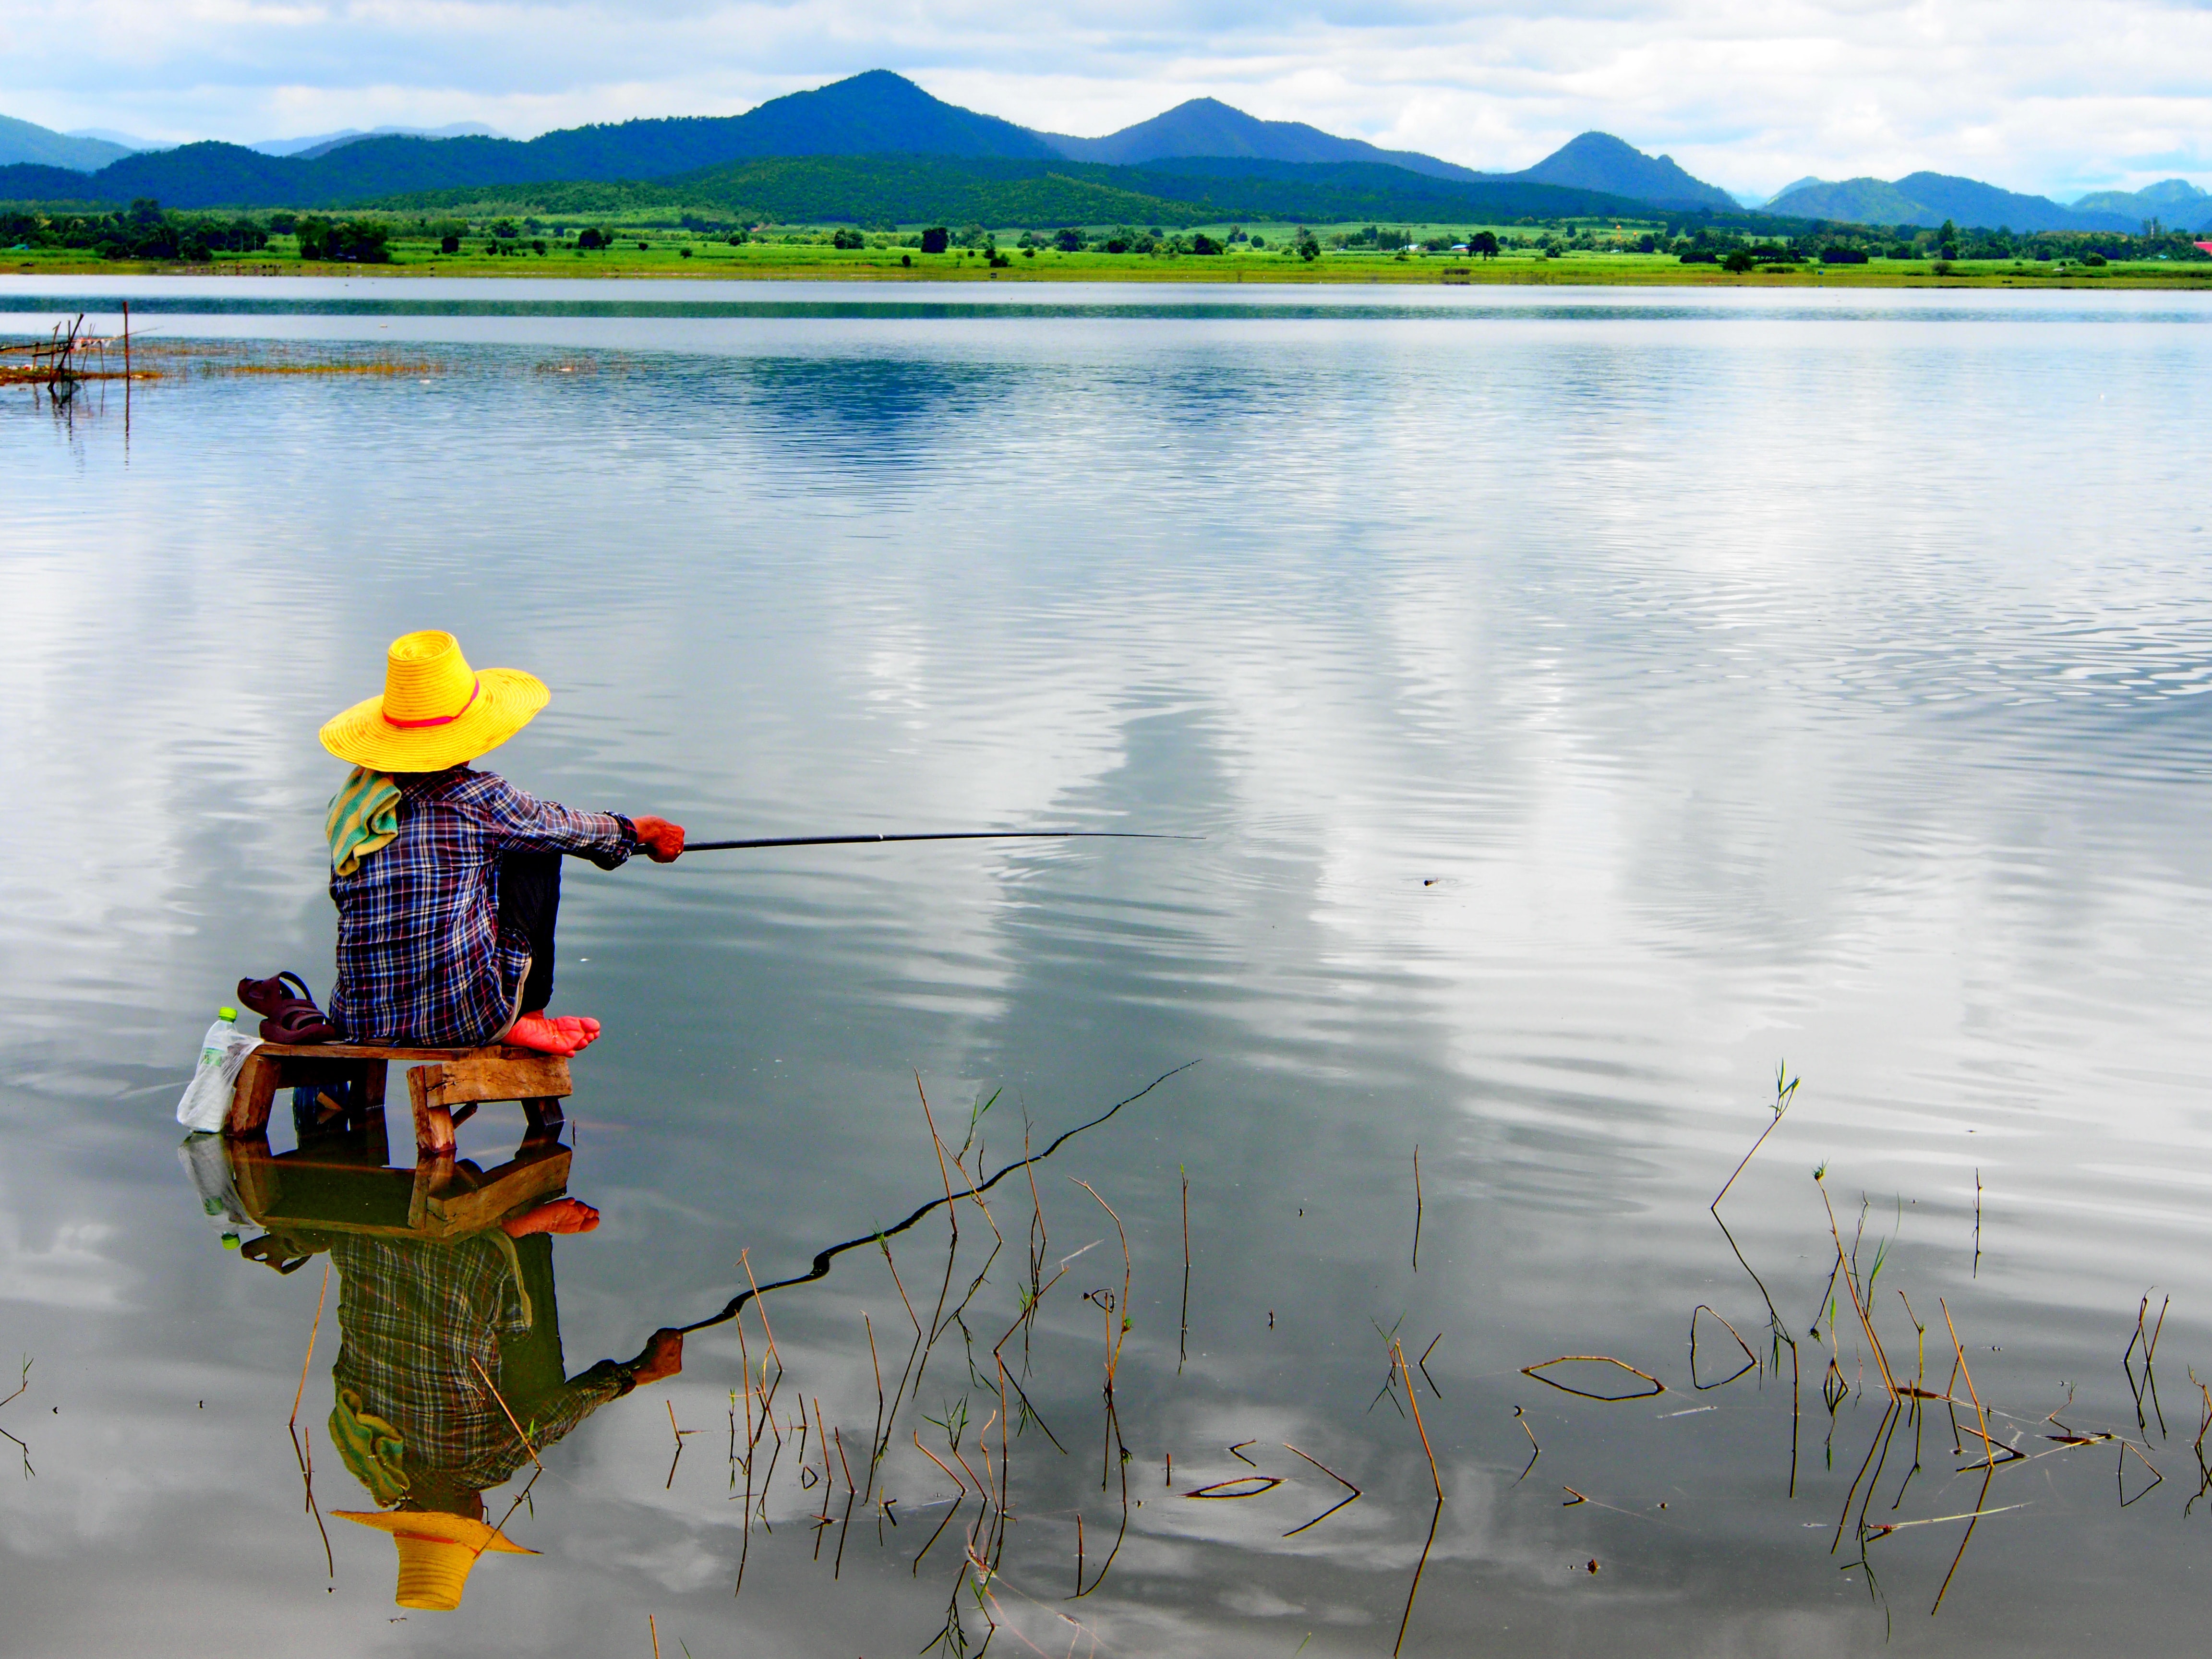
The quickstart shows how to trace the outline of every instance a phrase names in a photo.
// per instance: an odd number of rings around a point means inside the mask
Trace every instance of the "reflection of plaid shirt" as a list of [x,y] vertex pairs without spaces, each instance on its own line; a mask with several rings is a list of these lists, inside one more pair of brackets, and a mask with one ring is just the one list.
[[[365,1412],[392,1423],[404,1442],[406,1467],[449,1475],[477,1491],[502,1484],[531,1455],[476,1369],[480,1364],[539,1449],[561,1437],[600,1406],[628,1392],[632,1382],[612,1361],[603,1361],[546,1395],[518,1400],[502,1375],[498,1336],[525,1331],[520,1298],[504,1252],[484,1235],[448,1244],[371,1236],[338,1235],[330,1247],[343,1284],[337,1313],[343,1340],[333,1374],[337,1386],[358,1392]],[[538,1320],[556,1316],[548,1306],[534,1310]]]
[[467,1047],[486,1042],[507,1024],[527,965],[528,941],[499,931],[499,860],[509,852],[574,853],[610,870],[622,864],[638,844],[631,821],[617,814],[580,812],[535,798],[497,776],[462,767],[439,773],[394,775],[401,793],[397,839],[364,860],[354,875],[333,877],[330,889],[339,914],[336,985],[329,1011],[333,1022],[355,1040]]

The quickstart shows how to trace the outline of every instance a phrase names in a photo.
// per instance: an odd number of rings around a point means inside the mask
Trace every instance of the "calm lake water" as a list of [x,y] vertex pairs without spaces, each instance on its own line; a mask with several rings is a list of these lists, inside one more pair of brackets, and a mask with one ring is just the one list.
[[[1419,1654],[2051,1652],[2196,1646],[2212,1507],[2197,1449],[2212,1361],[2208,776],[2212,776],[2212,306],[2197,295],[1443,290],[46,281],[0,281],[0,331],[25,334],[126,295],[160,380],[0,400],[6,816],[0,819],[0,1430],[4,1652],[859,1656],[994,1650],[1282,1656]],[[729,1300],[899,1219],[950,1187],[921,1109],[985,1173],[1183,1069],[987,1195],[938,1212],[765,1308],[692,1336],[681,1376],[605,1405],[483,1500],[528,1555],[487,1554],[451,1613],[396,1607],[392,1542],[330,1513],[375,1508],[329,1439],[339,1274],[301,1379],[329,1255],[283,1277],[228,1249],[180,1162],[173,1106],[210,1015],[243,974],[331,975],[320,720],[379,689],[386,641],[426,626],[550,682],[551,707],[489,764],[557,799],[676,817],[696,837],[1072,825],[1203,837],[720,853],[568,876],[556,1006],[607,1022],[575,1073],[568,1186],[605,1223],[551,1250],[568,1375]],[[463,1125],[460,1152],[489,1169],[521,1135],[515,1106]],[[914,1340],[950,1279],[944,1333],[885,1428]],[[1717,1212],[1707,1206],[1769,1123],[1781,1066],[1802,1085]],[[1899,1385],[1949,1397],[1894,1413],[1854,1289]],[[404,368],[376,375],[230,372],[318,362]]]

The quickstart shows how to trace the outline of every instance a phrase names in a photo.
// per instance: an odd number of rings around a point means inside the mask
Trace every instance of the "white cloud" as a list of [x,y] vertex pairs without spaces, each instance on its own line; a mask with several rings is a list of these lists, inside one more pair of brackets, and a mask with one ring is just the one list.
[[2027,6],[1984,0],[1591,0],[1561,6],[1409,0],[1322,0],[1292,10],[1242,0],[1136,0],[1105,9],[963,0],[925,9],[872,0],[648,0],[631,4],[538,0],[0,0],[0,45],[14,69],[8,112],[59,127],[106,125],[178,138],[476,119],[514,133],[653,113],[733,113],[769,97],[878,66],[898,69],[951,100],[1054,131],[1104,132],[1197,94],[1487,168],[1525,166],[1582,130],[1608,130],[1725,185],[1771,188],[1803,174],[1894,176],[1922,167],[1966,173],[2013,188],[2057,193],[2212,172],[2212,103],[2192,70],[2212,55],[2212,11],[2154,0]]

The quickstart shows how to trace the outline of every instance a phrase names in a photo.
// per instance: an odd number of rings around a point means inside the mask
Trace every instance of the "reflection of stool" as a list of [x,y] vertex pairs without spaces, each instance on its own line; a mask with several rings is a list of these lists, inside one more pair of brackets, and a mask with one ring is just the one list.
[[[467,1236],[564,1191],[571,1154],[557,1142],[563,1119],[559,1102],[574,1091],[566,1060],[504,1045],[474,1049],[357,1044],[295,1045],[264,1043],[250,1053],[239,1076],[223,1130],[237,1190],[249,1216],[264,1227],[292,1226],[441,1239]],[[328,1147],[270,1155],[265,1129],[277,1091],[301,1087],[331,1088],[349,1103],[347,1130],[361,1137],[353,1152]],[[484,1174],[456,1164],[454,1127],[483,1102],[512,1099],[522,1103],[530,1125],[516,1158]],[[392,1060],[419,1062],[408,1069],[416,1150],[413,1171],[387,1169],[384,1103],[388,1064]]]
[[342,1152],[324,1150],[271,1154],[264,1139],[226,1139],[223,1151],[241,1206],[252,1221],[273,1232],[314,1231],[409,1237],[436,1242],[469,1237],[565,1193],[572,1155],[569,1148],[535,1136],[526,1139],[513,1160],[481,1174],[448,1158],[421,1161],[412,1171],[345,1159]]
[[533,1134],[556,1130],[562,1121],[559,1101],[574,1091],[566,1060],[506,1045],[472,1049],[362,1044],[295,1045],[264,1043],[253,1050],[241,1067],[223,1131],[232,1139],[264,1135],[274,1096],[282,1088],[353,1083],[349,1127],[366,1133],[379,1162],[386,1155],[383,1110],[388,1062],[393,1059],[426,1062],[410,1068],[410,1081],[418,1161],[453,1155],[453,1122],[465,1119],[480,1102],[514,1099],[523,1104]]

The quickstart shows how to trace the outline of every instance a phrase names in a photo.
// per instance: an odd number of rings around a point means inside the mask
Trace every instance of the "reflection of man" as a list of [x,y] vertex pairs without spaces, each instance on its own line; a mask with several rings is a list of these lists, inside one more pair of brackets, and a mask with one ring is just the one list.
[[451,1243],[350,1234],[334,1236],[329,1249],[343,1284],[337,1313],[342,1335],[330,1432],[349,1468],[372,1492],[379,1513],[336,1511],[345,1518],[393,1534],[399,1552],[398,1606],[434,1610],[457,1608],[474,1561],[485,1551],[523,1552],[483,1520],[483,1491],[506,1482],[526,1461],[611,1400],[681,1370],[682,1334],[659,1330],[635,1360],[603,1359],[574,1378],[564,1377],[549,1232],[590,1231],[599,1218],[590,1206],[565,1199],[511,1219],[501,1228]]

